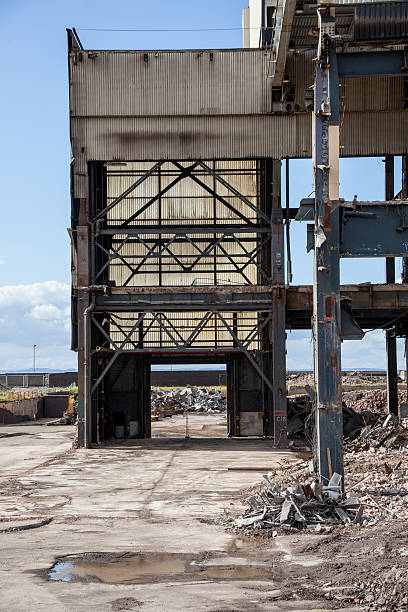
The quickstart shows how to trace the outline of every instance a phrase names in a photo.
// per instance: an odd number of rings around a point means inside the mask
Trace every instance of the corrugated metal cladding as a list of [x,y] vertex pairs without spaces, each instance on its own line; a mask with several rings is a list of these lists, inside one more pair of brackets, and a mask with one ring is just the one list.
[[[144,52],[97,52],[92,60],[93,53],[81,52],[82,61],[78,61],[78,54],[71,53],[71,130],[73,151],[78,169],[82,158],[89,160],[225,159],[274,157],[275,159],[311,157],[311,115],[304,113],[285,115],[269,114],[271,83],[266,77],[265,56],[262,50],[163,52],[146,52],[149,61],[144,61]],[[343,125],[354,124],[355,118],[348,118],[350,113],[360,111],[359,142],[353,133],[351,142],[344,136],[342,156],[360,155],[406,154],[406,110],[400,113],[399,118],[382,113],[368,116],[367,112],[379,110],[396,111],[403,108],[403,77],[362,78],[344,81],[342,108],[345,113]],[[313,83],[312,52],[306,51],[304,55],[290,55],[288,61],[289,77],[296,80],[295,102],[303,109],[303,91]],[[367,130],[381,122],[384,127],[374,138]],[[80,190],[78,179],[75,186],[78,197],[85,195]],[[399,120],[400,128],[393,128]]]
[[[167,118],[103,119],[93,119],[83,123],[73,122],[74,151],[80,142],[85,144],[88,160],[176,159],[194,160],[201,158],[219,159],[240,158],[304,158],[311,157],[311,114],[299,113],[297,114],[250,117],[176,118],[170,122]],[[408,150],[408,111],[346,113],[343,120],[344,134],[341,153],[342,157],[353,156],[398,155],[406,154]],[[359,125],[358,136],[351,130],[357,121]]]
[[[404,76],[379,76],[377,77],[349,78],[341,80],[340,97],[340,107],[347,113],[357,111],[404,111]],[[312,87],[314,79],[312,60],[315,54],[314,50],[298,54],[292,53],[288,55],[287,66],[287,74],[290,81],[296,83],[295,96],[295,103],[304,108],[304,90]],[[401,120],[406,119],[405,115],[401,115]]]
[[[128,267],[117,257],[109,266],[110,280],[115,281],[117,286],[171,286],[253,284],[257,283],[257,270],[245,251],[256,254],[257,239],[255,234],[237,234],[237,241],[227,238],[214,248],[210,247],[215,235],[188,233],[189,242],[184,236],[176,240],[171,232],[161,235],[141,233],[141,240],[127,243],[120,249],[120,254],[138,272],[132,276]],[[242,224],[242,219],[190,178],[186,177],[177,183],[156,202],[151,205],[131,222],[130,227],[142,230],[144,225],[157,226],[161,225],[178,227],[205,224],[223,224],[232,227],[237,224]],[[108,222],[110,227],[120,226],[162,189],[166,187],[179,176],[180,171],[174,163],[162,163],[160,168],[140,185],[126,198],[108,212]],[[213,170],[253,204],[257,206],[259,170],[256,161],[241,161],[203,162]],[[119,166],[107,165],[107,203],[112,202],[141,176],[152,167],[153,162],[132,162]],[[244,202],[201,167],[194,170],[194,176],[221,196],[239,212],[245,215],[250,221],[257,222],[256,213]],[[118,246],[123,239],[123,234],[115,234],[113,246]],[[210,248],[208,256],[200,257],[200,251]],[[245,266],[245,277],[236,269]],[[169,249],[162,247],[172,239]],[[182,264],[187,267],[192,266],[191,270],[183,270]],[[216,235],[217,240],[223,236],[221,232]],[[149,255],[149,248],[155,251]]]
[[[334,0],[334,4],[339,5],[355,5],[378,3],[378,0]],[[395,3],[395,0],[381,0],[381,3]],[[407,1],[405,0],[396,0],[400,2],[402,2],[400,3]]]
[[[370,3],[377,3],[380,1],[378,0],[332,0],[331,4],[332,3],[336,5],[358,5]],[[400,2],[404,2],[407,0],[381,0],[382,3]]]
[[[304,14],[296,15],[295,13],[290,36],[290,46],[294,45],[297,49],[302,48],[312,48],[317,49],[318,39],[312,29],[318,27],[317,13],[312,14]],[[353,10],[352,8],[348,14],[340,14],[336,15],[336,34],[349,34],[353,18]]]
[[355,7],[354,31],[354,40],[378,40],[408,37],[408,2],[383,2],[379,3],[362,4]]
[[271,87],[266,77],[268,56],[265,51],[257,49],[244,50],[208,51],[98,51],[91,53],[81,53],[82,61],[77,61],[77,56],[71,55],[71,116],[142,116],[252,114],[269,112],[271,108]]
[[252,116],[174,117],[170,119],[163,117],[73,119],[71,123],[74,153],[85,147],[87,160],[128,160],[143,159],[148,160],[165,159],[210,159],[306,157],[311,157],[311,115],[301,114],[294,116],[264,115]]
[[[379,156],[381,155],[390,154],[394,151],[398,154],[404,154],[408,153],[408,113],[394,112],[370,113],[356,112],[347,114],[341,127],[340,134],[340,145],[345,147],[341,151],[346,151],[346,155],[357,157],[363,155]],[[368,153],[361,153],[361,142],[364,142],[364,150]],[[346,148],[343,143],[348,143]]]

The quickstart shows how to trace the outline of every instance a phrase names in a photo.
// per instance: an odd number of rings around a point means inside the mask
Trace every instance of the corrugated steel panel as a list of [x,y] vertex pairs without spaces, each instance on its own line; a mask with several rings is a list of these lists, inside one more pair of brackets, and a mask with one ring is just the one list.
[[265,51],[258,49],[242,50],[208,51],[97,51],[92,53],[82,52],[80,62],[77,55],[70,57],[71,81],[71,116],[152,116],[250,114],[269,112],[271,106],[271,89],[266,75],[268,58]]
[[342,80],[342,87],[340,91],[340,108],[347,112],[360,111],[358,112],[377,111],[393,111],[404,110],[404,76],[382,76],[380,77],[348,78]]
[[[85,143],[89,160],[164,159],[196,159],[261,158],[265,157],[280,158],[311,158],[311,114],[302,114],[248,117],[244,119],[240,117],[211,118],[199,117],[174,118],[170,123],[166,118],[138,119],[96,119],[82,123],[77,120],[72,123],[74,140]],[[343,138],[341,156],[403,155],[407,152],[408,115],[406,110],[399,112],[358,112],[358,134],[346,129]],[[355,124],[354,113],[345,112],[344,126]]]
[[274,115],[210,117],[174,117],[170,119],[163,117],[72,119],[71,123],[74,152],[85,146],[88,160],[127,160],[210,159],[306,157],[311,157],[310,135],[311,131],[311,115]]
[[[378,3],[378,0],[334,0],[334,4],[339,5],[358,5],[365,4]],[[383,3],[388,3],[395,2],[395,0],[382,0]],[[398,0],[401,2],[405,2],[407,0]]]
[[361,4],[355,7],[354,26],[354,40],[382,40],[408,37],[408,6],[407,2],[389,2]]
[[[298,49],[303,48],[317,48],[318,38],[315,31],[318,26],[317,13],[312,14],[295,14],[291,30],[290,39],[290,47],[294,46]],[[352,8],[348,14],[336,14],[336,34],[349,34],[353,18],[353,10]]]
[[[340,106],[346,113],[357,111],[375,111],[404,110],[404,76],[377,76],[373,77],[349,78],[341,80],[340,97]],[[295,95],[295,103],[304,109],[304,90],[310,88],[314,81],[314,65],[312,60],[314,56],[314,51],[308,51],[303,54],[289,54],[287,64],[287,73],[289,81],[296,84]]]
[[402,112],[377,112],[370,113],[358,112],[346,114],[340,132],[340,143],[344,148],[341,149],[343,156],[352,156],[356,157],[365,155],[370,156],[378,156],[388,154],[404,155],[408,153],[408,111]]

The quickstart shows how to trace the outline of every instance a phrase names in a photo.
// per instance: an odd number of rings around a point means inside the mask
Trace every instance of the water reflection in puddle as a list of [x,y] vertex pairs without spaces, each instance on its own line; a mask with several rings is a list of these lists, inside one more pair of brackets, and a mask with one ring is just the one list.
[[172,579],[209,580],[271,580],[277,577],[270,567],[250,565],[243,563],[243,558],[237,559],[237,564],[231,563],[231,558],[225,560],[229,563],[223,563],[223,557],[218,557],[216,563],[212,564],[207,560],[203,562],[200,556],[177,554],[156,554],[152,553],[121,556],[106,555],[87,555],[65,558],[57,561],[48,572],[48,578],[53,581],[74,582],[99,582],[111,584],[132,584],[158,582]]

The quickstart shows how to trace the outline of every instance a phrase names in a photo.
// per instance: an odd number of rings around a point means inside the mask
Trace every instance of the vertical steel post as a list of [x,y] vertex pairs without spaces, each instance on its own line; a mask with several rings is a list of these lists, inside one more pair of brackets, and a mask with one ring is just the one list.
[[[402,155],[402,182],[401,199],[408,199],[408,155]],[[405,365],[406,377],[407,395],[408,393],[408,334],[405,337]],[[408,283],[408,258],[404,256],[403,260],[403,264],[402,283]]]
[[319,56],[316,63],[313,123],[313,159],[315,198],[315,232],[313,306],[314,362],[316,390],[315,427],[315,458],[320,478],[325,482],[330,479],[334,472],[344,475],[343,455],[341,368],[340,307],[340,271],[339,240],[340,211],[338,206],[339,192],[339,151],[338,74],[336,53],[329,49],[324,26],[327,18],[319,13],[320,31]]
[[88,226],[81,226],[77,225],[77,271],[78,305],[77,313],[78,321],[78,445],[87,447],[90,442],[90,417],[89,413],[90,405],[90,384],[86,379],[89,374],[89,365],[91,356],[90,349],[85,341],[85,336],[88,330],[86,328],[86,318],[85,314],[89,305],[89,297],[88,292],[83,289],[89,285],[89,239]]
[[[386,332],[387,373],[387,404],[388,412],[393,414],[398,415],[398,392],[397,369],[397,348],[395,330],[391,329]],[[394,198],[394,156],[385,156],[385,200],[390,200]],[[390,257],[386,259],[386,283],[395,283],[395,259]]]
[[272,367],[274,435],[275,445],[282,447],[287,446],[287,408],[286,385],[286,340],[285,317],[285,298],[284,239],[283,212],[281,206],[281,162],[273,159],[272,166],[272,208],[271,212],[272,218],[271,279],[274,286],[273,290],[272,335]]

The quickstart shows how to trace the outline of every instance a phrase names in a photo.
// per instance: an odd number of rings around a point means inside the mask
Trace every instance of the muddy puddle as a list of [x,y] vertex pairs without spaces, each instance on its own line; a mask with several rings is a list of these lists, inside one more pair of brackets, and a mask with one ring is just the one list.
[[252,538],[244,536],[240,536],[238,537],[234,537],[225,547],[226,552],[241,552],[245,551],[247,553],[256,552],[257,549],[261,547],[263,543],[267,542],[269,540],[266,538]]
[[[207,554],[204,562],[203,555],[171,554],[126,554],[121,556],[105,554],[89,554],[68,556],[59,559],[47,573],[48,579],[52,581],[73,582],[98,582],[110,584],[135,584],[183,580],[207,580],[211,581],[218,580],[276,580],[277,576],[271,567],[248,564],[247,560],[242,557],[237,557],[235,564],[230,556],[224,559],[220,556],[209,559]],[[236,551],[242,544],[244,549],[246,543],[237,543]]]

